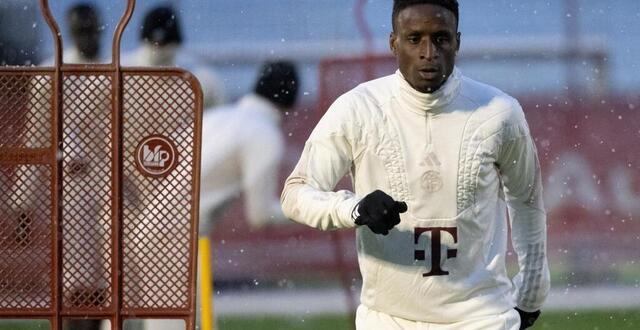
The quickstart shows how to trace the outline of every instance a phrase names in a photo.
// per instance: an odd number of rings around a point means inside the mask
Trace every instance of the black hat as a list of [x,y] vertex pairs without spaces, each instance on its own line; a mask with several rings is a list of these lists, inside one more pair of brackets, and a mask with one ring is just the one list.
[[276,105],[285,108],[289,108],[293,106],[296,100],[299,87],[298,77],[296,69],[293,63],[286,61],[266,62],[262,67],[254,89],[255,93],[264,97]]
[[176,13],[172,7],[162,6],[161,7],[157,7],[148,12],[144,19],[141,36],[144,41],[155,43],[159,45],[164,45],[172,43],[182,44],[182,37],[180,27]]

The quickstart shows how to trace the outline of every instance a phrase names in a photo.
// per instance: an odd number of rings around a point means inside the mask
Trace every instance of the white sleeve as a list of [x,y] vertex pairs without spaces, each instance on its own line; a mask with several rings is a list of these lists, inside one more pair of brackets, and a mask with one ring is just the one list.
[[500,170],[512,228],[511,240],[518,257],[519,272],[514,279],[517,306],[524,311],[532,312],[540,309],[548,294],[550,285],[548,265],[546,253],[546,215],[543,204],[540,167],[535,146],[521,110],[518,104],[518,121],[507,129],[506,139],[501,147],[498,164]]
[[325,230],[356,227],[350,215],[360,199],[355,196],[352,192],[344,190],[334,192],[335,185],[342,179],[352,166],[354,158],[352,148],[350,133],[346,127],[347,121],[346,116],[350,109],[344,98],[339,98],[329,109],[317,125],[306,143],[300,159],[296,167],[286,181],[281,197],[282,208],[286,216],[295,221],[315,228]]
[[284,143],[280,132],[274,127],[259,127],[257,133],[243,137],[247,139],[242,145],[241,158],[243,191],[245,196],[245,208],[250,226],[254,228],[259,228],[269,224],[286,223],[278,198],[278,180],[281,160],[284,148]]

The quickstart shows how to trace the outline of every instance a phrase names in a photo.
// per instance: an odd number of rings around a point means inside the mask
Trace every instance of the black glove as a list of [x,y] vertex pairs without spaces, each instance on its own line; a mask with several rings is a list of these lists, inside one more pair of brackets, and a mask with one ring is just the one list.
[[373,233],[387,235],[394,226],[400,223],[400,218],[399,214],[407,211],[407,206],[405,202],[394,201],[393,198],[382,191],[376,190],[363,198],[358,204],[355,209],[356,216],[354,222],[358,225],[367,225]]
[[521,322],[520,329],[521,330],[526,329],[532,326],[535,322],[541,313],[539,310],[534,312],[526,312],[516,307],[515,308],[515,309],[519,314]]

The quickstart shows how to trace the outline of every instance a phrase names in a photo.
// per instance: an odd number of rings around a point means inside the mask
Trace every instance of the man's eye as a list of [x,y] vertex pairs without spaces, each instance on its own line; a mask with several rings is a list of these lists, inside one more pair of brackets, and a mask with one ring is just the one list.
[[449,37],[445,36],[437,36],[435,40],[437,44],[444,44],[449,42],[450,41]]
[[408,39],[409,42],[413,44],[415,44],[419,43],[420,39],[420,37],[416,36],[409,36]]

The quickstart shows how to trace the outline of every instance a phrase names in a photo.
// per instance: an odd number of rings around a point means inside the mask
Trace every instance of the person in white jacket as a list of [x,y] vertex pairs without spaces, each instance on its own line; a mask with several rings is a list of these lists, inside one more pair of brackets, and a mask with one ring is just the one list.
[[[184,41],[183,36],[183,31],[178,12],[171,6],[162,5],[153,8],[145,14],[140,34],[140,46],[124,56],[122,61],[123,65],[139,67],[175,67],[183,64],[179,59]],[[226,95],[223,83],[214,69],[199,63],[191,63],[187,66],[198,79],[203,90],[203,102],[205,108],[226,104]]]
[[151,66],[168,67],[175,66],[178,52],[183,43],[183,35],[178,13],[170,6],[158,6],[153,8],[145,14],[140,32],[140,46],[131,53],[124,56],[123,61],[126,65],[137,66]]
[[[201,161],[199,238],[207,238],[215,226],[216,222],[229,204],[243,195],[246,219],[251,230],[267,227],[292,224],[283,214],[278,197],[278,187],[279,169],[285,146],[281,125],[285,112],[292,110],[297,99],[299,87],[299,78],[295,65],[288,61],[272,61],[264,64],[260,70],[253,92],[246,95],[233,104],[209,108],[204,111],[202,122],[202,138]],[[185,328],[181,321],[146,320],[146,329],[163,330],[175,330]],[[212,313],[201,309],[201,300],[200,279],[198,279],[197,320],[199,325],[201,313]]]
[[281,127],[284,112],[292,110],[296,100],[299,87],[299,81],[297,71],[293,63],[286,61],[266,62],[261,69],[253,92],[243,97],[235,104],[205,110],[203,117],[202,134],[200,205],[200,235],[208,235],[217,216],[230,201],[244,193],[247,219],[251,228],[260,228],[271,224],[288,223],[282,211],[278,197],[278,173],[281,159],[284,153],[284,140]]
[[[87,3],[78,3],[69,8],[66,14],[66,18],[72,43],[72,45],[63,50],[63,59],[64,63],[84,64],[93,64],[98,63],[102,60],[101,55],[102,48],[101,45],[101,39],[103,31],[103,27],[100,12],[95,6]],[[54,65],[54,57],[50,57],[41,63],[42,66],[50,66]]]
[[[110,114],[110,90],[103,77],[92,76],[76,77],[65,79],[65,101],[63,105],[66,116],[77,118],[91,118],[91,120],[76,120],[71,124],[66,124],[64,131],[64,156],[63,161],[65,181],[63,214],[65,221],[63,244],[66,253],[75,257],[65,259],[64,267],[66,274],[73,274],[65,282],[65,291],[71,292],[73,305],[102,305],[105,299],[102,295],[109,291],[108,276],[108,263],[110,256],[106,247],[111,218],[110,201],[102,196],[91,194],[79,187],[90,185],[97,187],[108,185],[108,180],[96,180],[91,178],[101,177],[109,167],[104,165],[108,156],[108,151],[98,146],[108,145],[110,138],[110,131],[100,128],[95,128],[95,121]],[[83,2],[71,6],[65,13],[72,45],[63,50],[63,63],[68,64],[95,64],[101,62],[103,25],[99,10],[92,4]],[[30,117],[35,122],[43,120],[48,116],[41,107],[49,91],[43,90],[38,80],[33,79],[31,91],[32,95]],[[64,321],[64,329],[77,330],[98,330],[107,323],[97,319],[72,319]],[[41,63],[42,66],[54,66],[54,57],[50,57]],[[37,125],[33,127],[27,122],[27,131],[38,130]],[[101,297],[94,301],[87,297],[92,296]],[[86,236],[94,243],[86,244]]]
[[[523,329],[533,324],[548,293],[549,277],[546,254],[546,217],[542,202],[540,169],[534,143],[520,105],[515,99],[497,89],[466,77],[454,66],[461,36],[458,30],[458,3],[454,0],[394,0],[390,46],[400,69],[394,74],[364,83],[339,97],[326,112],[309,137],[296,167],[286,181],[281,200],[285,215],[297,222],[324,230],[356,228],[358,259],[363,281],[360,304],[356,314],[356,329]],[[512,281],[508,278],[505,263],[508,235],[507,213],[511,228],[511,240],[518,256],[519,272]],[[354,191],[333,191],[338,181],[346,174],[351,174]]]

